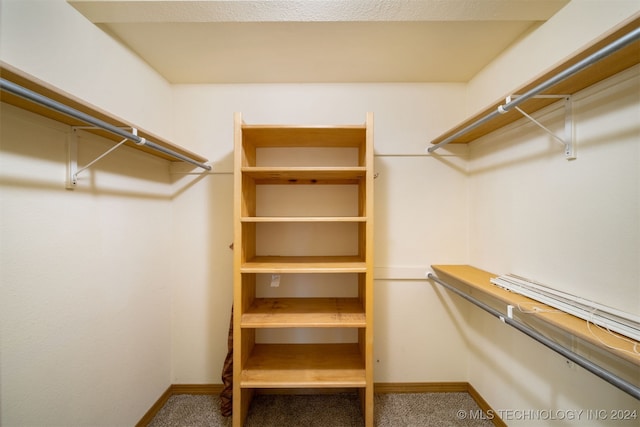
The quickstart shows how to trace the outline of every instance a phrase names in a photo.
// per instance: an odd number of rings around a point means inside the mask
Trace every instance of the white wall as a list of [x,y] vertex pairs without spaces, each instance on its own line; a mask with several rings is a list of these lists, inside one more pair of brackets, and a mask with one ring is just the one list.
[[[438,132],[437,126],[444,121],[464,89],[463,85],[448,84],[382,85],[368,84],[310,85],[180,85],[175,87],[176,129],[181,129],[192,150],[207,153],[218,172],[231,172],[233,147],[233,111],[241,111],[246,123],[349,124],[364,123],[366,111],[374,111],[375,172],[380,174],[375,182],[375,264],[377,268],[392,267],[396,273],[422,278],[429,264],[441,262],[464,262],[466,255],[466,178],[461,157],[454,156],[432,157],[423,155],[428,140]],[[173,314],[175,336],[173,382],[217,383],[226,349],[227,329],[232,298],[232,255],[228,247],[232,240],[232,180],[230,175],[208,175],[204,183],[191,186],[174,200],[177,224],[184,224],[187,233],[205,229],[206,241],[186,241],[175,247],[176,257],[190,258],[183,265],[185,279],[188,271],[197,271],[175,289]],[[457,331],[459,311],[441,303],[440,294],[424,281],[377,280],[375,284],[375,381],[380,382],[418,381],[464,381],[466,377],[465,345]],[[184,188],[197,177],[187,175],[174,184]],[[396,157],[391,154],[403,154],[407,157]]]
[[[588,299],[632,313],[640,313],[640,203],[638,162],[640,158],[639,138],[640,96],[639,68],[635,67],[599,85],[594,86],[573,97],[575,132],[578,158],[572,162],[565,159],[562,146],[531,123],[520,122],[470,145],[470,196],[473,221],[471,231],[470,259],[475,263],[498,273],[510,272],[534,279]],[[538,117],[559,134],[563,134],[564,110],[560,104]]]
[[[640,177],[637,166],[640,162],[640,69],[636,67],[603,83],[585,90],[574,97],[575,136],[578,144],[578,159],[565,161],[561,146],[534,125],[521,121],[471,144],[469,148],[469,204],[470,210],[469,263],[497,274],[515,273],[636,314],[640,311]],[[592,425],[626,425],[622,421],[587,418],[589,409],[640,409],[636,400],[579,367],[572,366],[559,356],[474,307],[464,333],[468,338],[470,353],[469,380],[496,410],[585,410],[580,421]],[[640,8],[638,2],[609,2],[573,1],[546,24],[494,62],[469,85],[470,105],[489,103],[488,93],[499,95],[533,77],[539,65],[546,68]],[[598,353],[574,341],[558,336],[565,344],[585,352],[609,369],[636,383],[640,382],[637,368]],[[536,115],[547,126],[561,134],[564,117],[558,105]],[[563,421],[526,418],[504,412],[508,425],[563,425]]]
[[640,3],[636,0],[573,0],[541,26],[512,45],[474,77],[468,84],[466,108],[469,113],[474,113],[508,95],[512,95],[511,91],[530,81],[594,40],[614,26],[640,11]]
[[173,139],[171,97],[171,86],[143,61],[98,28],[63,0],[1,0],[0,5],[0,59],[4,62],[129,122],[167,139]]
[[[0,365],[1,424],[8,426],[48,425],[71,426],[134,425],[169,385],[170,361],[170,274],[171,210],[169,177],[166,162],[127,148],[121,148],[82,174],[76,191],[65,190],[65,170],[67,127],[3,104],[0,123],[2,146],[0,153],[0,267],[2,282],[0,293],[0,313],[2,358]],[[85,164],[109,148],[113,143],[83,136],[80,140],[79,163]]]
[[[171,191],[167,162],[125,147],[119,149],[82,174],[78,190],[64,190],[67,127],[3,104],[1,113],[0,180],[0,317],[2,358],[0,362],[0,424],[8,426],[35,425],[94,426],[134,425],[170,385],[171,359],[170,295],[172,226]],[[170,138],[172,131],[171,87],[145,64],[81,16],[63,0],[34,1],[1,0],[0,5],[0,58],[5,62],[146,129]],[[114,144],[85,136],[80,140],[79,161],[84,165]]]
[[[470,148],[470,206],[472,222],[470,228],[470,264],[498,274],[513,273],[533,279],[573,294],[636,314],[640,311],[640,140],[640,68],[636,67],[602,84],[592,87],[575,96],[575,133],[578,146],[578,159],[570,161],[565,160],[562,147],[533,125],[518,123],[472,144]],[[496,409],[640,409],[640,405],[636,400],[582,369],[568,366],[563,358],[484,314],[473,310],[468,334],[472,343],[469,380]],[[574,343],[606,368],[633,382],[640,382],[638,369],[611,358],[601,357],[595,352]],[[563,124],[562,109],[553,108],[540,116],[542,122],[561,133]],[[512,418],[508,425],[541,425]],[[617,421],[609,420],[602,425],[625,425]]]

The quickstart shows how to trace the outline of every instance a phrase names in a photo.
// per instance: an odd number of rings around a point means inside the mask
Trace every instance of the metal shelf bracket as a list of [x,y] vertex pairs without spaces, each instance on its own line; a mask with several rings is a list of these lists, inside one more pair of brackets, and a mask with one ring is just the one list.
[[[553,98],[564,99],[565,119],[564,132],[564,136],[560,137],[537,120],[517,106],[513,107],[525,117],[543,130],[564,146],[565,159],[569,160],[573,160],[577,158],[574,134],[573,117],[572,99],[571,95],[535,95],[534,98]],[[512,95],[505,98],[505,105],[510,104],[513,98],[519,97],[517,95]],[[499,106],[497,111],[504,115],[508,111]]]
[[[67,148],[67,168],[66,189],[75,189],[78,181],[78,175],[82,172],[87,169],[106,156],[117,149],[130,139],[125,138],[121,141],[83,167],[78,168],[77,156],[78,138],[77,134],[78,130],[87,129],[98,129],[97,127],[89,126],[74,126],[68,135]],[[131,129],[133,135],[137,135],[137,128],[125,128],[127,129]],[[144,144],[145,139],[141,138],[141,144]]]

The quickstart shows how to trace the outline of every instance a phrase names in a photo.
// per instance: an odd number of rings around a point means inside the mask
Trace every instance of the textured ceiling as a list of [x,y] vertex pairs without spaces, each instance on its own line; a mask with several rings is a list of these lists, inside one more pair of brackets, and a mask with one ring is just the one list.
[[466,82],[513,42],[548,19],[566,4],[569,0],[422,0],[418,1],[326,0],[285,1],[271,0],[250,1],[186,0],[68,0],[78,11],[133,51],[172,83],[345,82]]

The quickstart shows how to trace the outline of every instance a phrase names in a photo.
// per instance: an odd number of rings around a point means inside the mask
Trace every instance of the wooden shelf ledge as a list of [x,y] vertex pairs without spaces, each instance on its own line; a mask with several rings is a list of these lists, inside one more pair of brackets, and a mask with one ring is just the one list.
[[357,343],[350,344],[256,344],[253,349],[241,373],[240,384],[242,388],[327,388],[366,387],[365,365]]
[[367,266],[366,262],[357,256],[258,256],[242,264],[241,269],[241,273],[363,273],[367,272]]
[[[26,73],[4,62],[0,62],[0,77],[6,80],[84,113],[117,127],[128,128],[136,128],[139,136],[155,143],[160,146],[171,150],[201,163],[207,163],[207,159],[184,148],[174,144],[158,136],[136,126],[53,86]],[[0,91],[0,101],[65,124],[71,126],[88,126],[84,122],[18,96],[4,91]],[[167,154],[142,145],[138,145],[128,140],[125,145],[158,157],[179,163],[179,160]],[[88,132],[119,143],[124,138],[101,129],[82,129]]]
[[505,290],[491,283],[491,279],[500,276],[468,265],[432,265],[433,269],[442,280],[454,286],[456,282],[460,282],[483,295],[488,296],[508,305],[526,307],[529,311],[533,311],[535,307],[539,308],[540,312],[528,312],[528,315],[546,322],[571,335],[579,338],[595,346],[634,364],[640,367],[640,355],[633,352],[635,342],[640,349],[640,344],[627,337],[622,338],[617,335],[605,332],[596,327],[589,328],[586,321],[567,313],[555,309],[525,296]]
[[252,125],[242,124],[243,143],[256,147],[337,147],[341,148],[348,147],[363,147],[366,140],[366,125],[320,126],[274,125]]
[[[557,84],[542,93],[546,95],[570,95],[578,92],[594,84],[640,63],[640,41],[636,41]],[[640,27],[640,14],[631,18],[592,42],[588,45],[526,84],[517,88],[507,95],[523,94],[544,82],[613,42],[622,36]],[[518,111],[510,111],[493,119],[457,138],[449,143],[468,143],[523,118]],[[497,110],[498,106],[505,104],[505,96],[463,122],[447,131],[430,142],[434,144],[438,144],[476,121]],[[519,105],[526,113],[531,114],[557,101],[552,98],[532,98]]]
[[366,175],[367,171],[365,167],[353,166],[355,167],[247,167],[242,168],[243,175],[254,179],[256,184],[331,184],[335,185],[354,184],[359,184]]
[[325,222],[329,223],[334,222],[354,222],[358,223],[367,221],[367,217],[346,217],[342,216],[338,217],[303,217],[298,216],[294,217],[242,217],[240,222],[246,223],[250,223],[254,222],[259,223],[289,223],[293,222],[300,223],[314,223]]
[[261,298],[255,300],[250,308],[242,315],[241,326],[245,328],[269,328],[292,327],[326,327],[361,328],[366,327],[366,318],[362,302],[357,298]]

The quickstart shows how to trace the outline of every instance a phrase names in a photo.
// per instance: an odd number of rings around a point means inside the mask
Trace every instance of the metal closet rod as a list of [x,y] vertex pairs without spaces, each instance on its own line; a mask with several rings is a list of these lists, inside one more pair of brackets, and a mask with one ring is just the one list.
[[640,400],[640,388],[610,372],[580,355],[564,347],[536,331],[509,317],[504,315],[497,310],[478,300],[441,280],[432,273],[428,273],[427,277],[470,302],[488,312],[502,321],[565,357],[606,381],[619,389]]
[[207,170],[212,170],[211,166],[198,161],[134,134],[116,126],[59,102],[51,99],[0,77],[0,89],[21,97],[89,124],[120,136],[137,144],[142,145],[163,153],[180,160],[194,165]]
[[609,55],[640,39],[640,28],[637,28],[578,62],[514,99],[500,106],[494,111],[488,114],[462,129],[439,143],[428,148],[427,151],[430,153],[451,142],[463,135],[500,115],[505,113],[519,105],[528,99],[533,97],[586,68]]

